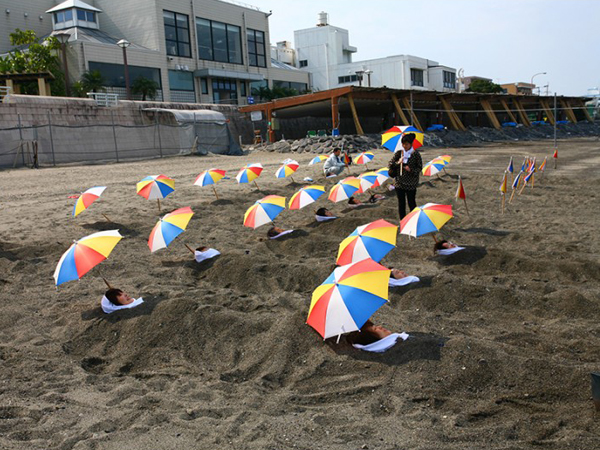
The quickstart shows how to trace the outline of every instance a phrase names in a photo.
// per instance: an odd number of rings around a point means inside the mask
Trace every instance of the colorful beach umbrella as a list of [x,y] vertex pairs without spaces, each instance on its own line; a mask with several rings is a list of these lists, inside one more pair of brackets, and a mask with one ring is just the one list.
[[193,184],[201,187],[210,185],[211,186],[216,197],[218,200],[218,195],[215,186],[215,184],[223,178],[226,174],[226,170],[211,168],[199,174]]
[[452,205],[444,205],[432,203],[428,203],[423,206],[417,207],[404,217],[400,223],[400,233],[415,237],[421,236],[421,235],[438,231],[449,219],[453,217],[452,209]]
[[382,134],[382,146],[387,149],[393,152],[403,150],[401,143],[401,139],[404,134],[415,133],[415,140],[413,143],[413,148],[417,149],[423,145],[424,140],[424,136],[422,132],[413,126],[395,126]]
[[449,164],[452,159],[452,156],[448,155],[442,155],[435,158],[434,157],[434,161],[438,161],[439,160],[444,162],[444,166],[445,165]]
[[174,180],[164,175],[155,175],[146,177],[137,183],[137,194],[149,200],[164,198],[174,191]]
[[79,279],[95,266],[106,259],[110,254],[116,245],[123,237],[118,230],[108,230],[89,235],[73,243],[60,259],[54,273],[54,277],[56,286],[69,281]]
[[430,176],[432,176],[438,173],[443,169],[445,165],[443,161],[439,160],[436,163],[436,160],[432,160],[426,164],[425,165],[422,170],[423,175]]
[[358,330],[362,327],[375,311],[388,301],[388,282],[391,271],[383,266],[370,259],[366,259],[355,263],[336,268],[330,276],[313,292],[307,320],[307,324],[314,328],[324,339],[334,336]]
[[369,189],[376,186],[376,183],[378,183],[378,176],[379,176],[376,172],[370,171],[372,172],[367,172],[363,173],[358,176],[360,189],[359,190],[360,193],[364,193]]
[[338,202],[343,200],[347,200],[360,190],[360,180],[356,177],[348,177],[337,183],[331,188],[328,199],[334,202]]
[[[389,175],[388,169],[387,166],[376,171],[377,174],[380,175],[385,176],[386,179],[391,177]],[[380,184],[383,184],[383,182],[380,182]]]
[[316,185],[311,185],[302,188],[292,196],[289,202],[289,210],[298,210],[316,201],[320,196],[324,194],[325,190],[324,186]]
[[236,180],[237,180],[239,184],[246,183],[254,182],[258,189],[258,185],[256,185],[255,179],[258,178],[263,170],[263,166],[259,163],[252,163],[254,164],[249,164],[244,167],[240,170],[236,176]]
[[312,165],[320,163],[324,161],[329,157],[324,155],[323,155],[320,155],[316,156],[310,161],[308,165]]
[[269,195],[258,201],[247,210],[244,216],[244,221],[243,225],[255,229],[260,226],[273,221],[274,218],[285,209],[286,200],[285,197],[274,195]]
[[358,227],[346,238],[340,243],[336,263],[338,265],[346,265],[366,259],[371,259],[378,262],[396,246],[396,241],[398,230],[398,226],[392,224],[382,219]]
[[186,229],[189,222],[194,213],[193,212],[190,207],[184,207],[167,214],[159,220],[151,232],[149,237],[148,244],[151,252],[154,252],[160,249],[165,248],[180,234]]
[[375,156],[373,152],[367,151],[368,152],[363,152],[358,155],[354,160],[355,164],[363,164],[365,165],[372,160],[373,160],[374,156]]
[[277,170],[275,174],[276,178],[284,178],[292,175],[299,168],[299,164],[297,161],[293,160],[286,160],[281,167]]
[[89,188],[78,197],[75,203],[72,214],[75,217],[86,209],[94,202],[100,197],[106,188],[106,186],[94,186],[96,187]]

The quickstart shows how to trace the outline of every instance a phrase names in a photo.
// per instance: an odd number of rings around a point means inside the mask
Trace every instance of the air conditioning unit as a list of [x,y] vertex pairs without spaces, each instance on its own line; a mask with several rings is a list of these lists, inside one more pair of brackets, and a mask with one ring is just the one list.
[[181,65],[177,64],[176,67],[177,70],[181,70]]
[[189,67],[188,65],[184,65],[183,67],[182,65],[182,70],[189,71]]

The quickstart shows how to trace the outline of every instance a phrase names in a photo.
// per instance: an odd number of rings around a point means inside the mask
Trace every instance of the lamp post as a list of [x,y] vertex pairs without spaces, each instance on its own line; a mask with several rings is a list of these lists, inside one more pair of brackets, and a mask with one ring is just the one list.
[[67,97],[70,97],[69,75],[68,68],[66,49],[66,45],[70,37],[70,33],[61,32],[63,33],[58,33],[54,34],[54,35],[61,45],[62,56],[64,69],[64,78],[65,92]]
[[363,86],[362,85],[363,76],[365,72],[364,70],[359,70],[355,71],[357,78],[357,79],[359,83],[359,87]]
[[536,76],[541,75],[545,75],[548,73],[544,72],[542,72],[534,74],[531,78],[530,84],[533,85],[533,80]]
[[131,97],[129,81],[129,75],[126,49],[130,46],[130,42],[125,39],[121,39],[121,40],[117,42],[117,45],[121,47],[123,52],[124,70],[125,82],[126,92],[126,96],[127,100],[131,100]]
[[371,87],[371,75],[373,72],[372,70],[368,69],[363,72],[367,75],[367,81],[368,87]]

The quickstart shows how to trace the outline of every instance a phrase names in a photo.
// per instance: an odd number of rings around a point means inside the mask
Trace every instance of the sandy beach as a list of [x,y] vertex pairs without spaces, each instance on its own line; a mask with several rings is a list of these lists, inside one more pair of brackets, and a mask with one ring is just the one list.
[[[266,240],[267,225],[254,230],[242,226],[244,212],[257,200],[271,193],[291,198],[309,176],[329,189],[338,179],[324,179],[320,166],[307,166],[314,153],[286,154],[255,151],[245,156],[182,157],[129,163],[1,171],[0,179],[0,448],[7,449],[332,449],[596,449],[600,447],[600,412],[595,412],[591,397],[589,372],[600,371],[600,242],[599,233],[600,141],[593,137],[559,141],[558,170],[553,168],[551,141],[494,144],[479,148],[421,149],[424,162],[444,153],[454,157],[440,180],[422,176],[416,203],[454,204],[454,216],[438,234],[468,249],[446,258],[432,256],[432,238],[399,236],[397,247],[381,262],[422,278],[420,283],[390,290],[389,303],[376,312],[372,321],[412,337],[380,355],[361,352],[344,343],[326,342],[305,323],[312,292],[331,272],[340,242],[358,226],[381,218],[398,223],[397,202],[393,194],[379,204],[349,209],[345,202],[333,204],[324,197],[300,211],[285,210],[276,220],[278,226],[299,230],[284,240]],[[109,257],[79,280],[55,287],[52,275],[59,259],[73,241],[96,231],[118,229],[124,237]],[[499,185],[511,155],[517,169],[526,155],[549,159],[545,172],[501,213]],[[187,229],[167,248],[151,254],[146,240],[161,214],[189,205],[195,213]],[[135,186],[145,175],[164,174],[176,180],[176,191],[158,205],[135,194]],[[98,306],[106,286],[101,278],[146,302],[135,309],[104,315]],[[97,184],[109,186],[100,199],[76,218],[71,217],[74,200],[67,198]],[[226,169],[230,178],[217,184],[218,201],[210,188],[192,185],[197,174],[211,167]],[[257,187],[234,182],[238,168],[259,161],[265,168]],[[222,256],[198,265],[184,245],[217,247]],[[275,171],[287,156],[297,159],[302,165],[292,180],[274,178]],[[325,205],[339,215],[338,221],[316,224],[313,209]],[[470,215],[461,202],[453,201],[459,174],[463,179]],[[377,149],[370,169],[386,166],[391,153]],[[361,166],[350,169],[355,176],[365,169]]]

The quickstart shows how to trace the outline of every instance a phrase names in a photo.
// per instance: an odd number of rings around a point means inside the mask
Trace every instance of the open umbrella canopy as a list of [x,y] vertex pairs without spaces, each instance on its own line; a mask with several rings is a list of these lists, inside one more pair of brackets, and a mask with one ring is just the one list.
[[[387,180],[387,178],[390,178],[388,170],[388,168],[386,167],[379,169],[375,172],[379,175],[380,175],[384,176]],[[379,183],[382,184],[383,184],[383,182]]]
[[343,201],[348,199],[360,190],[360,180],[356,177],[348,177],[336,183],[331,189],[328,199],[335,202]]
[[395,126],[382,134],[382,146],[387,149],[393,152],[404,149],[401,144],[401,139],[403,135],[413,133],[415,134],[415,140],[412,145],[414,149],[417,149],[423,145],[424,140],[424,136],[422,132],[413,126]]
[[324,339],[341,334],[359,330],[377,309],[388,301],[388,282],[390,274],[390,270],[370,259],[366,259],[355,263],[338,267],[333,272],[313,293],[307,320],[307,324],[314,328]]
[[423,175],[430,176],[432,176],[438,173],[443,169],[445,165],[443,161],[439,160],[433,160],[425,164],[425,165],[422,170]]
[[354,162],[357,164],[366,164],[371,161],[374,157],[375,156],[373,152],[367,151],[368,152],[363,152],[358,155],[355,159]]
[[199,174],[195,180],[194,185],[201,186],[214,185],[219,181],[225,176],[226,172],[225,170],[219,169],[211,168]]
[[191,218],[194,214],[190,207],[184,207],[167,214],[159,220],[151,232],[149,237],[148,244],[151,252],[154,252],[160,249],[165,248],[180,234],[185,230]]
[[292,196],[289,202],[289,210],[297,210],[302,208],[316,201],[320,196],[324,194],[325,190],[324,186],[316,185],[311,185],[302,188]]
[[273,221],[274,218],[285,209],[286,201],[285,197],[274,195],[269,195],[258,201],[247,210],[244,216],[244,226],[255,229],[260,226]]
[[324,155],[319,155],[317,156],[316,156],[310,161],[308,165],[312,165],[320,163],[326,160],[328,157]]
[[137,183],[137,194],[149,200],[156,199],[160,199],[165,197],[174,191],[174,180],[164,175],[155,175],[146,177]]
[[364,172],[358,176],[360,189],[359,190],[360,194],[365,192],[372,187],[374,187],[378,181],[378,177],[377,173],[370,171],[372,172]]
[[283,164],[276,172],[276,178],[284,178],[293,174],[299,168],[299,164],[297,161],[293,160],[286,160]]
[[440,160],[444,162],[444,165],[446,165],[452,160],[452,156],[448,155],[442,155],[437,157],[432,160],[438,162],[436,161]]
[[75,217],[86,209],[95,201],[100,197],[106,188],[106,186],[97,186],[90,188],[81,194],[77,199],[74,206],[72,214]]
[[108,230],[89,235],[73,243],[67,251],[63,254],[58,263],[53,276],[55,280],[56,286],[69,281],[79,279],[94,267],[108,257],[116,245],[123,237],[118,230]]
[[340,244],[336,264],[341,265],[350,264],[365,259],[371,259],[378,262],[395,247],[398,230],[398,226],[392,224],[382,219],[358,227],[346,238]]
[[438,231],[449,219],[453,217],[452,209],[452,205],[443,205],[432,203],[428,203],[423,206],[417,207],[404,217],[400,223],[400,233],[415,237],[420,236],[424,234]]
[[240,170],[236,176],[236,180],[240,183],[249,183],[253,181],[260,176],[263,170],[263,166],[259,163],[252,163],[254,164],[249,164]]

